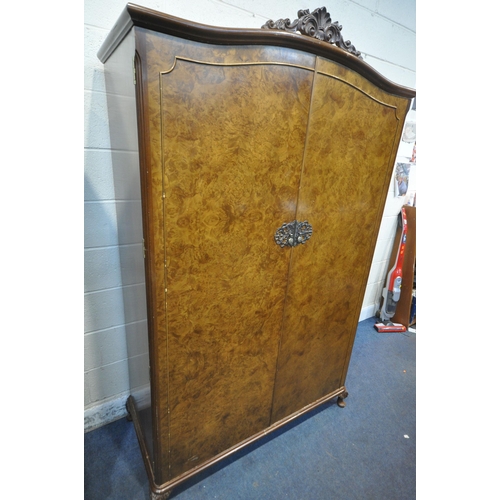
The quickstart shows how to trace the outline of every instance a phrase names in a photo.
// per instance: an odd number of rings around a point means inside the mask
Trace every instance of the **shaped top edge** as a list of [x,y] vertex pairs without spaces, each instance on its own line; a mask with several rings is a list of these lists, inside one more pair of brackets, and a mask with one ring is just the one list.
[[415,90],[390,81],[371,66],[362,60],[361,54],[349,41],[345,41],[340,33],[342,26],[337,22],[331,22],[330,16],[325,7],[316,9],[311,13],[307,10],[299,10],[297,19],[292,22],[288,19],[268,20],[261,29],[249,28],[230,28],[207,25],[180,18],[128,2],[97,54],[100,61],[104,63],[127,34],[134,26],[198,42],[219,45],[269,45],[301,50],[342,64],[363,76],[383,90],[402,97],[413,98],[416,94]]

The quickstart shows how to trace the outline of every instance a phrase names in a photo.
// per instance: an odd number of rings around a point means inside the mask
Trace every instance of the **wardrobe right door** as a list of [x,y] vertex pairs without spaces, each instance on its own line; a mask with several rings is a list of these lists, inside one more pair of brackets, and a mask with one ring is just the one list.
[[396,97],[382,91],[359,75],[338,64],[319,58],[316,69],[297,213],[297,222],[307,221],[312,227],[312,234],[306,242],[293,248],[284,313],[282,338],[277,368],[272,417],[274,423],[338,390],[344,386],[350,356],[382,215],[404,120],[409,103],[409,99]]

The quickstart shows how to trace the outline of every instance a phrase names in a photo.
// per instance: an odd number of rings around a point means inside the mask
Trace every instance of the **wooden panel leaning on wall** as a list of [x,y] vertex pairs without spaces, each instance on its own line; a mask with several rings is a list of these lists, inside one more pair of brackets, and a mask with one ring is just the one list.
[[152,498],[166,498],[176,485],[262,436],[327,401],[337,398],[341,406],[346,395],[345,381],[368,274],[404,120],[414,91],[391,83],[360,59],[357,50],[343,39],[325,9],[300,12],[296,22],[270,21],[260,31],[208,27],[128,4],[98,55],[105,64],[107,86],[122,80],[135,57],[135,100],[124,100],[123,106],[136,106],[148,314],[149,361],[145,366],[131,366],[130,371],[150,372],[150,383],[136,391],[134,387],[127,406],[135,425],[149,477]]
[[403,263],[403,279],[400,299],[398,302],[394,316],[392,320],[393,322],[402,324],[408,328],[416,322],[416,318],[410,318],[411,313],[414,285],[414,279],[416,268],[416,207],[405,206],[408,226],[407,231],[407,236],[405,250],[405,255]]

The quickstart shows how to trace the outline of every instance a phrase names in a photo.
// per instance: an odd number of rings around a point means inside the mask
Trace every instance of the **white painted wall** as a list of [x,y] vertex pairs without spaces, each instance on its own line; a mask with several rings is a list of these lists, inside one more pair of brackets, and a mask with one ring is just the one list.
[[[146,345],[126,346],[125,329],[141,331],[146,328],[146,304],[139,304],[131,316],[127,298],[143,285],[141,274],[121,275],[120,256],[127,252],[135,256],[140,252],[142,237],[131,229],[130,234],[118,237],[116,219],[117,209],[126,208],[127,201],[114,189],[103,66],[97,58],[97,51],[126,4],[125,0],[85,0],[84,22],[85,44],[84,67],[85,229],[84,233],[85,279],[84,345],[85,351],[84,379],[85,430],[90,430],[125,415],[124,403],[129,393],[128,358],[146,353]],[[309,3],[305,0],[192,0],[188,2],[177,0],[136,0],[138,4],[193,21],[227,27],[259,28],[269,19],[296,18],[298,9],[326,7],[332,18],[343,26],[344,39],[349,39],[362,54],[363,59],[388,78],[399,84],[416,88],[416,27],[415,0],[325,0],[320,3]],[[387,270],[397,219],[403,200],[394,196],[391,189],[388,196],[360,320],[375,314]],[[409,154],[403,147],[399,152],[404,156]],[[137,175],[130,171],[127,175]]]

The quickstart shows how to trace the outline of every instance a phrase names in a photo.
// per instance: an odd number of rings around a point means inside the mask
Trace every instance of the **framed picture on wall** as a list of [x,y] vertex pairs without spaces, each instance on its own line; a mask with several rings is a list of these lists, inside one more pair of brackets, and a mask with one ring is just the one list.
[[407,194],[409,182],[411,163],[401,163],[396,163],[395,178],[395,196],[399,197]]

